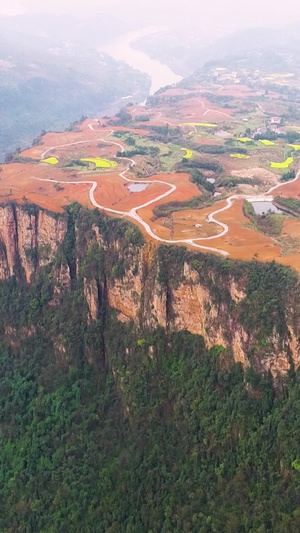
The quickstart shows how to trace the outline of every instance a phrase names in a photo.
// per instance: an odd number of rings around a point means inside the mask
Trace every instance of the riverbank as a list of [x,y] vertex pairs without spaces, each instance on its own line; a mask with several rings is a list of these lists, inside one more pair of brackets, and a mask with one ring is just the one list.
[[180,82],[183,78],[176,74],[167,66],[161,63],[160,61],[152,59],[144,53],[132,47],[134,42],[143,37],[166,30],[166,28],[151,26],[153,27],[147,27],[141,30],[127,33],[123,35],[118,39],[112,41],[102,49],[101,47],[101,51],[106,53],[118,61],[123,61],[137,70],[148,75],[151,80],[151,85],[149,95],[153,94],[162,87]]

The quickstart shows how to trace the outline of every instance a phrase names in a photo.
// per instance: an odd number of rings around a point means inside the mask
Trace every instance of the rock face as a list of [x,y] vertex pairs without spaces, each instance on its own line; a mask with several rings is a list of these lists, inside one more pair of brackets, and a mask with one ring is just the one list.
[[37,243],[39,255],[39,267],[43,266],[53,259],[59,247],[63,241],[67,232],[67,222],[66,218],[62,217],[53,216],[45,211],[40,210],[38,213],[37,222]]
[[1,279],[6,279],[13,274],[16,261],[16,250],[17,246],[16,239],[17,232],[16,231],[16,224],[13,207],[9,205],[0,209],[0,240],[1,246],[0,273]]
[[[279,335],[275,328],[272,335],[265,339],[258,339],[252,330],[247,330],[236,309],[246,301],[246,280],[241,278],[218,273],[219,279],[215,279],[216,269],[207,270],[209,284],[190,260],[177,261],[178,253],[173,262],[168,263],[165,272],[161,270],[159,249],[151,243],[141,246],[125,245],[121,237],[112,239],[102,234],[97,226],[93,226],[89,231],[74,227],[74,249],[73,265],[65,261],[59,266],[52,264],[51,276],[54,281],[54,300],[48,305],[57,305],[62,292],[72,290],[72,285],[81,276],[87,307],[87,323],[101,319],[105,314],[107,305],[117,310],[117,319],[124,323],[134,321],[136,328],[152,330],[160,326],[170,332],[185,330],[203,337],[208,348],[218,345],[223,348],[224,362],[228,364],[233,361],[241,363],[244,368],[251,365],[257,372],[271,372],[275,380],[281,378],[293,367],[297,369],[300,365],[300,306],[295,302],[285,308],[286,333]],[[44,266],[52,261],[68,232],[68,220],[66,215],[58,216],[31,206],[19,206],[10,204],[0,207],[0,279],[5,280],[14,274],[28,282]],[[101,275],[96,251],[101,250]],[[81,263],[90,271],[85,275],[81,274]],[[95,244],[95,252],[86,252],[91,244]],[[226,293],[226,298],[218,298],[218,291]]]
[[4,206],[0,206],[0,279],[7,279],[15,273],[23,271],[27,282],[29,282],[32,274],[52,260],[64,238],[67,231],[67,220],[62,216],[58,217],[51,213],[30,207],[10,204]]
[[[151,264],[145,277],[140,271],[134,276],[131,270],[127,271],[125,276],[121,279],[108,284],[108,301],[111,307],[121,311],[122,322],[125,316],[135,321],[141,327],[145,325],[151,329],[158,326],[174,331],[186,330],[190,333],[203,336],[208,347],[219,345],[230,349],[236,362],[240,362],[246,367],[249,363],[246,353],[249,336],[240,324],[235,324],[225,307],[218,308],[211,303],[211,296],[209,290],[201,284],[197,272],[185,262],[183,270],[183,278],[177,287],[169,286],[167,291],[158,281],[158,273]],[[233,289],[236,298],[238,290],[235,285]],[[240,292],[238,297],[244,297],[244,293]]]
[[89,324],[93,320],[97,320],[99,311],[99,299],[98,286],[96,280],[92,280],[88,282],[89,281],[84,277],[84,292],[88,307],[89,312],[87,318]]
[[135,275],[132,269],[128,269],[125,275],[122,279],[108,280],[107,287],[108,302],[110,306],[121,311],[122,314],[137,322],[141,306],[142,286],[142,281],[143,277],[142,273],[143,257],[143,253],[138,251],[138,261],[139,267],[138,271]]
[[[178,271],[175,259],[174,265],[168,266],[169,270],[161,277],[158,249],[149,243],[140,248],[136,247],[128,253],[120,241],[112,241],[105,247],[106,279],[105,290],[106,294],[105,301],[111,307],[117,310],[117,318],[122,322],[134,321],[137,328],[147,328],[151,330],[158,327],[166,328],[170,333],[184,330],[203,337],[208,348],[218,345],[224,349],[224,363],[237,362],[245,368],[251,365],[256,371],[264,373],[271,372],[275,380],[279,379],[291,369],[292,364],[296,370],[300,365],[300,323],[295,309],[287,310],[288,319],[287,323],[288,331],[284,338],[280,338],[277,331],[260,343],[254,333],[246,330],[235,309],[247,299],[245,280],[228,276],[215,281],[213,269],[210,274],[210,283],[204,283],[196,269],[185,260]],[[89,311],[88,318],[89,322],[97,317],[101,306],[95,281],[84,281],[84,289]],[[126,267],[123,274],[118,277],[111,276],[112,265],[107,258],[109,255],[125,261]],[[212,292],[212,284],[217,291],[226,291],[227,301],[218,300]],[[95,239],[101,245],[101,239],[97,232]],[[177,268],[176,275],[172,275],[173,266]]]
[[155,257],[148,263],[147,268],[142,269],[144,251],[140,253],[139,261],[140,267],[136,274],[129,268],[123,278],[107,284],[108,300],[110,306],[121,312],[117,315],[122,322],[130,318],[140,327],[146,326],[150,329],[160,326],[171,331],[185,330],[193,334],[202,335],[208,348],[218,345],[225,349],[227,362],[234,361],[240,363],[245,368],[251,364],[256,371],[266,373],[270,371],[275,381],[289,372],[292,364],[296,370],[300,365],[300,327],[299,320],[292,320],[288,327],[289,331],[283,343],[276,332],[264,341],[268,348],[260,346],[254,336],[245,330],[243,326],[235,317],[231,307],[242,302],[246,298],[245,289],[241,280],[240,287],[235,280],[231,280],[227,288],[231,301],[228,305],[222,304],[216,305],[208,288],[201,281],[197,272],[188,263],[184,263],[183,271],[178,284],[169,283],[167,287],[160,282],[157,262]]

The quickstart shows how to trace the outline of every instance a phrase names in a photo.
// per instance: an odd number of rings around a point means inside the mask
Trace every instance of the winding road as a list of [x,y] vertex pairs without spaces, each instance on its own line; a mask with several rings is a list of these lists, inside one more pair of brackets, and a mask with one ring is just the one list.
[[[157,183],[168,186],[169,190],[154,199],[133,208],[129,211],[120,211],[100,205],[95,199],[94,194],[98,186],[97,182],[92,180],[76,181],[67,181],[38,178],[32,178],[39,180],[53,183],[82,184],[92,185],[89,191],[89,197],[93,206],[105,212],[111,213],[133,219],[143,227],[149,236],[159,242],[169,244],[187,244],[196,248],[217,253],[223,256],[228,256],[230,252],[216,248],[199,244],[199,241],[210,241],[224,236],[228,233],[229,229],[228,225],[219,221],[214,217],[218,214],[231,208],[235,199],[247,199],[250,195],[233,195],[227,198],[225,206],[210,213],[207,218],[207,222],[214,223],[222,228],[222,232],[213,236],[199,238],[172,240],[164,239],[155,234],[148,223],[143,220],[138,211],[169,196],[177,189],[176,185],[164,181],[156,180],[133,180],[126,176],[126,175],[135,164],[135,160],[123,157],[122,160],[126,160],[130,163],[125,170],[119,174],[122,179],[131,183],[142,183],[146,184]],[[124,153],[124,145],[108,139],[115,132],[112,130],[104,137],[54,146],[50,147],[41,154],[41,159],[44,159],[47,154],[54,151],[59,148],[100,141],[117,147]],[[271,195],[269,194],[286,183],[280,183],[267,191],[266,195]],[[291,183],[300,178],[300,170],[294,179],[288,182]],[[91,131],[95,131],[93,124],[87,125]]]

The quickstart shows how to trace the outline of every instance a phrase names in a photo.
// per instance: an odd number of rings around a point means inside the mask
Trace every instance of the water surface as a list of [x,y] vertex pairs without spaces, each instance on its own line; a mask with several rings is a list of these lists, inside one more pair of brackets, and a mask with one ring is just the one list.
[[129,184],[128,188],[130,191],[131,192],[141,192],[145,190],[148,186],[147,184],[139,183],[134,183],[130,185]]
[[251,204],[256,214],[259,215],[267,214],[269,212],[279,214],[283,214],[283,211],[279,209],[270,201],[259,201],[255,202],[251,202]]
[[147,27],[141,30],[133,32],[129,32],[123,35],[118,39],[112,41],[101,50],[109,55],[118,61],[123,61],[138,70],[149,75],[151,79],[151,85],[150,94],[154,94],[159,89],[167,85],[171,85],[177,83],[182,80],[182,77],[174,73],[169,67],[157,60],[152,59],[144,53],[135,49],[131,45],[135,41],[145,36],[153,34],[166,29],[165,28]]

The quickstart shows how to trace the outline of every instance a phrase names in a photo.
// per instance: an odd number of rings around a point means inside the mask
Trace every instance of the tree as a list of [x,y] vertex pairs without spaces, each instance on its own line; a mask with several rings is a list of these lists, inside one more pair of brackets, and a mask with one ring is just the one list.
[[135,139],[131,136],[129,137],[128,137],[126,141],[129,146],[135,146],[136,142]]

